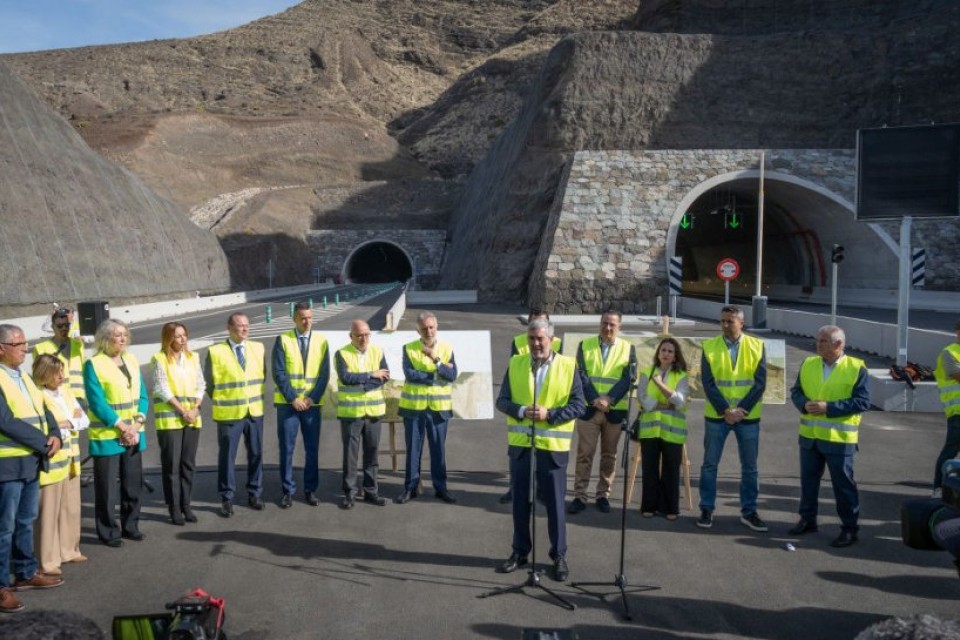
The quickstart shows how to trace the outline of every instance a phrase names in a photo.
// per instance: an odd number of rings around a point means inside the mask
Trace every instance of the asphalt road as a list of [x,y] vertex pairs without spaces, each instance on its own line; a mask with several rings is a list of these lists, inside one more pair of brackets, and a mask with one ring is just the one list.
[[[183,527],[169,525],[159,486],[156,440],[151,432],[146,460],[155,493],[146,495],[141,527],[148,539],[113,550],[97,543],[92,524],[92,486],[84,489],[84,552],[91,562],[64,567],[66,585],[56,590],[20,594],[29,608],[59,608],[87,614],[107,630],[114,615],[162,610],[164,603],[197,586],[227,600],[226,628],[231,639],[302,638],[519,638],[525,628],[568,629],[585,639],[766,638],[777,640],[854,637],[862,629],[887,617],[926,613],[957,617],[960,580],[945,553],[912,551],[899,542],[899,504],[905,498],[928,495],[933,464],[945,434],[943,415],[872,413],[865,415],[856,467],[862,498],[861,542],[843,551],[828,546],[839,529],[828,481],[821,492],[820,532],[797,539],[785,535],[796,519],[799,490],[796,412],[789,406],[766,406],[762,430],[760,513],[772,529],[766,534],[752,532],[739,523],[737,445],[730,439],[721,465],[716,523],[708,532],[693,526],[697,512],[682,511],[679,521],[640,518],[636,496],[627,513],[624,574],[630,586],[657,588],[628,595],[635,620],[624,621],[613,579],[619,568],[621,485],[619,476],[611,515],[592,508],[568,519],[571,580],[611,581],[604,599],[545,577],[543,582],[576,604],[576,611],[561,610],[543,591],[479,599],[489,589],[523,582],[525,574],[497,575],[493,567],[510,553],[511,511],[496,500],[507,486],[505,430],[502,419],[453,423],[447,442],[450,488],[461,500],[449,506],[432,497],[432,491],[408,504],[377,507],[361,503],[349,513],[337,508],[342,447],[336,423],[325,422],[321,436],[321,505],[315,509],[298,500],[290,510],[281,510],[274,417],[268,408],[265,429],[265,512],[255,512],[240,504],[231,520],[217,517],[215,429],[204,427],[198,460],[200,471],[194,493],[200,523]],[[436,309],[443,330],[487,329],[491,332],[495,395],[506,366],[510,339],[521,329],[514,306],[471,305]],[[695,494],[702,451],[702,401],[690,408],[688,445]],[[324,331],[346,330],[350,318],[376,315],[380,300],[322,321]],[[792,382],[802,358],[812,351],[812,340],[787,337],[788,379]],[[193,336],[212,335],[222,328],[226,313],[188,321]],[[390,472],[388,458],[381,459],[382,493],[390,498],[401,491],[402,472]],[[718,327],[698,324],[679,334],[710,337]],[[541,510],[538,533],[544,553],[547,527]],[[400,329],[411,329],[417,309],[409,309]],[[781,548],[788,540],[797,546],[792,553]],[[139,324],[135,339],[152,328]]]

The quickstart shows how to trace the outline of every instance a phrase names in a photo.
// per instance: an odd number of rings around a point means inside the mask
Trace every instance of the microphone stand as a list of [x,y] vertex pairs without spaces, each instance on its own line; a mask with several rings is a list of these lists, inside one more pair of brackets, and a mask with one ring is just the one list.
[[[521,593],[526,594],[525,587],[539,588],[555,599],[558,605],[568,610],[575,610],[576,606],[542,583],[541,576],[544,570],[536,568],[536,550],[537,546],[536,527],[536,470],[537,466],[535,462],[536,451],[535,442],[535,418],[531,418],[529,425],[530,448],[529,459],[529,469],[530,479],[528,495],[528,502],[532,522],[531,539],[530,567],[527,578],[524,582],[513,586],[500,588],[481,594],[478,598],[485,598],[510,593]],[[533,372],[534,392],[534,407],[537,407],[540,389],[536,373],[543,364],[541,363]],[[519,499],[519,495],[515,495],[514,500]],[[531,362],[539,362],[535,360]]]
[[634,593],[660,589],[660,586],[638,586],[628,590],[628,582],[624,573],[627,500],[627,488],[628,466],[631,439],[630,434],[631,416],[633,412],[634,397],[633,390],[637,383],[637,364],[635,360],[630,366],[630,383],[628,389],[628,401],[627,416],[622,428],[624,436],[622,459],[623,496],[621,512],[620,551],[619,572],[615,576],[613,582],[573,582],[570,586],[580,589],[588,594],[597,596],[602,600],[613,594],[595,593],[582,588],[586,586],[615,586],[619,591],[626,621],[633,620],[633,616],[630,610],[627,598],[627,593]]

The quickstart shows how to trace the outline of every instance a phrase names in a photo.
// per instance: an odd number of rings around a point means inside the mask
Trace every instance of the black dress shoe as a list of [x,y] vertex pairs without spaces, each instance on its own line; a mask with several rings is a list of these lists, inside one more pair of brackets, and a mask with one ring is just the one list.
[[341,503],[340,508],[347,510],[354,508],[355,504],[355,499],[351,496],[344,496]]
[[317,497],[314,492],[307,491],[305,494],[305,501],[308,505],[313,506],[318,506],[321,501]]
[[248,503],[249,507],[253,509],[258,511],[263,510],[265,506],[264,502],[261,497],[257,496],[250,496],[248,499]]
[[441,491],[439,490],[435,492],[435,496],[446,503],[453,504],[458,500],[447,491]]
[[401,494],[396,497],[392,500],[397,504],[404,504],[415,498],[416,494],[412,492],[404,490]]
[[554,577],[557,582],[565,582],[569,576],[569,570],[564,558],[562,557],[557,557],[554,562]]
[[123,546],[123,541],[118,538],[116,539],[101,540],[102,543],[107,546],[113,548],[118,548]]
[[801,519],[795,526],[788,531],[788,535],[796,536],[819,531],[818,530],[817,522],[804,519]]
[[513,498],[513,494],[511,489],[508,489],[506,493],[500,496],[499,501],[500,504],[508,504],[512,502]]
[[292,507],[293,503],[293,499],[291,494],[284,493],[280,501],[279,506],[283,509],[288,509]]
[[182,510],[183,516],[186,522],[194,523],[198,522],[198,518],[189,506],[185,506]]
[[184,526],[186,522],[182,514],[179,509],[175,509],[171,508],[169,511],[171,521],[173,525],[180,526]]
[[234,515],[234,512],[232,502],[229,500],[222,500],[220,509],[219,513],[223,518],[228,518]]
[[372,504],[376,506],[385,506],[386,500],[382,497],[375,494],[365,493],[363,500],[366,503]]
[[146,538],[145,534],[139,531],[129,532],[129,533],[125,532],[121,535],[125,538],[134,541],[138,541],[136,542],[142,541]]
[[499,573],[511,573],[517,570],[517,568],[527,565],[528,561],[528,556],[520,556],[514,552],[503,562],[497,567],[496,571]]
[[846,531],[842,531],[839,536],[830,543],[832,547],[838,548],[842,548],[850,546],[858,541],[858,537],[856,533]]
[[610,513],[611,509],[611,506],[608,498],[604,497],[597,498],[596,505],[598,510],[603,513]]

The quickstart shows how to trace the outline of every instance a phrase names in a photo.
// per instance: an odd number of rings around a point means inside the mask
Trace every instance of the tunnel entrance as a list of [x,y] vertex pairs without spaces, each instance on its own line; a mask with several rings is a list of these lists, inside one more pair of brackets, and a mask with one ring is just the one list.
[[[854,288],[895,288],[897,281],[896,260],[875,227],[855,221],[851,204],[815,185],[804,185],[799,179],[768,176],[765,184],[762,293],[773,298],[794,299],[808,297],[815,289],[830,286],[830,252],[834,244],[845,245],[847,259],[840,271],[839,286]],[[731,296],[748,297],[756,293],[758,206],[758,178],[740,175],[717,183],[685,201],[689,203],[676,220],[675,255],[683,257],[683,294],[722,296],[724,287],[716,272],[716,264],[723,258],[735,258],[740,266],[740,276],[731,285]]]
[[346,283],[374,283],[405,282],[413,276],[413,268],[410,257],[401,247],[390,242],[382,241],[372,241],[356,248],[346,260],[343,271]]

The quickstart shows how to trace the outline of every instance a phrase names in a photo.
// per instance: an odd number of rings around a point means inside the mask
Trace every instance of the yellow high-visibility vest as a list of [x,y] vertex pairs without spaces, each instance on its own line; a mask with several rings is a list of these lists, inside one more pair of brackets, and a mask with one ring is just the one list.
[[[337,398],[337,418],[354,419],[364,417],[382,417],[386,412],[386,404],[382,386],[365,392],[362,385],[346,385],[341,379],[338,383]],[[379,370],[383,354],[382,349],[373,345],[367,346],[362,365],[360,359],[361,353],[350,343],[338,351],[350,373],[370,373]]]
[[[685,410],[674,407],[670,409],[658,409],[643,412],[640,419],[639,439],[659,438],[667,442],[679,444],[684,444],[687,438],[687,431]],[[646,389],[646,394],[656,400],[658,404],[669,404],[668,399],[650,377]],[[668,374],[665,383],[667,387],[675,390],[680,382],[689,375],[684,371],[671,370]]]
[[[527,355],[529,352],[528,333],[520,333],[514,339],[514,343],[517,355]],[[555,337],[552,339],[551,346],[552,350],[556,353],[560,352],[562,341],[560,337]]]
[[945,353],[949,353],[955,360],[960,361],[960,343],[953,343],[942,350],[938,358],[934,374],[938,387],[941,401],[944,407],[945,414],[948,418],[953,416],[960,415],[960,382],[948,376],[943,362]]
[[[79,434],[78,430],[70,429],[67,437],[62,439],[62,445],[60,449],[50,460],[48,472],[41,471],[39,479],[40,485],[44,486],[60,482],[70,477],[76,477],[80,475],[80,465]],[[43,392],[44,404],[57,421],[58,429],[61,422],[69,422],[69,416],[65,415],[59,403],[54,398]],[[68,407],[75,406],[76,401],[70,390],[66,385],[62,385],[58,391]]]
[[61,353],[57,344],[53,339],[44,340],[33,347],[33,358],[36,359],[39,355],[48,354],[55,355],[63,362],[70,389],[74,397],[80,399],[86,399],[83,377],[84,345],[80,339],[69,338],[69,356]]
[[[313,388],[319,377],[322,365],[327,358],[327,351],[328,347],[326,338],[319,332],[311,332],[308,344],[307,356],[305,369],[296,331],[292,330],[279,336],[285,355],[285,370],[289,383],[296,393],[298,398],[305,398]],[[274,398],[274,404],[290,404],[277,388]],[[322,393],[318,404],[323,405],[325,398]]]
[[[128,379],[114,362],[112,358],[101,351],[91,358],[91,365],[104,392],[106,401],[122,421],[133,420],[136,415],[141,391],[140,365],[135,356],[126,351],[121,356],[131,377]],[[89,440],[118,440],[121,436],[120,430],[103,424],[90,409],[88,415],[90,419]],[[144,425],[140,423],[138,431],[143,433]]]
[[246,368],[241,368],[235,352],[228,342],[219,343],[210,347],[207,354],[210,359],[214,389],[211,395],[213,419],[218,422],[232,422],[243,419],[248,415],[252,417],[261,417],[264,411],[264,346],[260,343],[248,340],[243,343]]
[[[534,377],[531,359],[528,354],[513,356],[510,361],[508,378],[513,402],[528,407],[534,404],[552,409],[565,406],[569,403],[570,391],[576,371],[576,359],[558,355],[554,355],[536,401],[534,401]],[[574,432],[575,418],[563,423],[552,425],[545,421],[534,421],[535,448],[555,452],[566,452],[570,450]],[[530,420],[518,420],[515,416],[507,416],[509,446],[530,447]]]
[[[802,364],[799,378],[802,391],[807,398],[816,401],[836,401],[850,398],[852,390],[857,380],[860,370],[866,368],[863,361],[846,355],[837,362],[827,379],[823,380],[823,359],[818,355],[806,359]],[[858,428],[861,421],[861,413],[831,418],[824,415],[814,415],[803,413],[800,420],[799,433],[802,437],[836,443],[851,444],[858,443]]]
[[[163,369],[170,390],[186,412],[196,406],[197,400],[199,357],[195,352],[184,353],[184,365],[182,375],[180,367],[169,361],[167,354],[162,351],[155,354],[152,359],[154,365],[159,364]],[[154,400],[154,422],[156,430],[176,430],[186,428],[202,428],[202,420],[199,416],[194,424],[186,424],[171,403],[165,402],[155,395]]]
[[[435,411],[452,411],[452,384],[447,380],[435,375],[435,381],[424,383],[404,382],[399,407],[405,409],[421,411],[429,409]],[[436,374],[437,366],[432,359],[426,356],[423,351],[423,343],[419,340],[407,344],[404,348],[412,366],[419,371]],[[448,365],[452,357],[452,345],[438,340],[433,350],[442,364]]]
[[[740,341],[736,368],[732,365],[727,345],[722,335],[705,341],[702,345],[703,353],[709,364],[720,393],[728,402],[731,407],[735,407],[747,394],[754,384],[754,376],[763,356],[764,341],[742,333]],[[704,411],[705,418],[717,420],[723,418],[723,414],[718,414],[711,403],[706,401]],[[762,402],[758,401],[745,419],[760,419],[762,411]]]
[[[586,373],[595,391],[601,396],[607,395],[612,387],[620,381],[624,370],[629,367],[630,343],[619,338],[609,347],[607,359],[603,360],[599,335],[583,340],[581,346]],[[611,408],[617,410],[626,410],[628,406],[629,393],[627,393]]]
[[[45,416],[43,395],[29,376],[24,375],[22,379],[27,389],[29,398],[25,397],[18,384],[5,370],[0,369],[0,386],[5,396],[8,405],[14,417],[35,427],[45,435],[49,434],[50,427],[47,423]],[[0,432],[0,458],[7,458],[28,456],[36,453],[33,449],[18,443]]]

